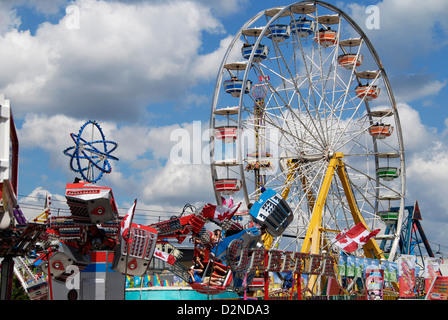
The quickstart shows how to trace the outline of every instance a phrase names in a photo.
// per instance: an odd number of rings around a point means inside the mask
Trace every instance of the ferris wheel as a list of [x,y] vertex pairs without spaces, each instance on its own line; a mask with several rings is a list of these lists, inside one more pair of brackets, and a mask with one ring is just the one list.
[[[322,252],[338,230],[348,229],[361,219],[371,229],[387,229],[390,207],[400,207],[399,215],[395,214],[397,230],[389,234],[380,233],[379,238],[391,240],[392,246],[380,254],[382,258],[393,260],[398,246],[405,195],[405,165],[403,141],[397,106],[384,68],[372,44],[359,26],[344,12],[330,4],[320,1],[302,1],[287,6],[263,10],[245,23],[233,39],[223,59],[216,82],[211,111],[211,168],[214,190],[218,204],[230,196],[248,210],[257,201],[264,190],[272,189],[282,195],[294,213],[294,220],[282,236],[274,241],[286,250],[310,250],[310,244],[316,252]],[[315,243],[309,244],[310,236]]]

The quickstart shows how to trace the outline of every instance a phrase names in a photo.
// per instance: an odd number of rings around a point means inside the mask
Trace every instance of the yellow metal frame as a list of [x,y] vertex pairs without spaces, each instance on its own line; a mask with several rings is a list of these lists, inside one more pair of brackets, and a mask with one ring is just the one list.
[[[314,254],[321,254],[321,241],[322,232],[326,230],[322,226],[322,214],[334,174],[337,172],[343,188],[355,224],[362,222],[367,229],[368,230],[366,223],[359,210],[348,179],[343,161],[343,153],[336,153],[330,161],[327,170],[326,174],[317,199],[312,208],[312,215],[302,247],[301,252],[304,252]],[[364,253],[366,257],[379,259],[384,258],[383,253],[374,239],[370,239],[363,247]],[[315,275],[311,275],[308,282],[308,289],[312,292],[317,292],[318,288],[315,287],[318,277]],[[335,232],[335,230],[330,231]]]
[[[368,228],[357,206],[348,178],[343,161],[343,153],[336,153],[330,161],[327,170],[325,177],[316,202],[314,206],[312,216],[310,222],[302,247],[301,251],[319,255],[321,248],[321,235],[323,230],[322,223],[322,216],[323,210],[329,190],[335,172],[337,172],[350,208],[351,213],[355,224],[362,222],[367,229]],[[383,253],[374,239],[370,239],[363,247],[365,256],[369,258],[375,258],[379,259],[384,258]]]

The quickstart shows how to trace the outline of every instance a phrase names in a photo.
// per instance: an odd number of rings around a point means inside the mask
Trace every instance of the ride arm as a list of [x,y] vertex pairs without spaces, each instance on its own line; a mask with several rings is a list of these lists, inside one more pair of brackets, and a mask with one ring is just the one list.
[[189,234],[197,235],[202,229],[206,221],[199,216],[194,214],[193,214],[182,217],[178,217],[174,218],[154,224],[149,225],[158,231],[158,242],[165,242],[166,239],[173,238],[177,239],[178,243],[182,243]]

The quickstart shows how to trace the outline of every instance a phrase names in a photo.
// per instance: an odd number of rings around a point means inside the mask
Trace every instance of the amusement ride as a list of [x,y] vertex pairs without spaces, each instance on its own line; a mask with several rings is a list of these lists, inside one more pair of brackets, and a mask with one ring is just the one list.
[[[355,281],[344,281],[336,274],[343,253],[334,244],[357,226],[369,233],[364,242],[350,251],[350,255],[378,261],[394,262],[403,251],[404,221],[419,227],[418,217],[405,218],[405,165],[403,140],[397,105],[384,67],[372,44],[359,26],[343,10],[322,1],[302,1],[286,6],[263,10],[246,22],[232,40],[222,61],[214,89],[211,111],[211,176],[216,203],[200,207],[186,206],[180,215],[148,226],[135,224],[132,217],[137,206],[136,200],[124,218],[119,216],[112,189],[95,184],[112,170],[111,161],[119,161],[113,154],[119,144],[107,139],[97,121],[87,121],[77,134],[70,134],[75,144],[63,151],[70,159],[70,169],[80,176],[66,186],[66,198],[71,214],[65,217],[51,217],[48,207],[36,221],[23,224],[40,226],[38,237],[33,238],[33,246],[39,243],[40,253],[34,264],[46,275],[49,290],[64,297],[88,299],[86,279],[95,279],[106,285],[100,288],[124,288],[125,276],[143,276],[152,270],[169,270],[183,279],[196,291],[211,296],[228,291],[249,297],[261,289],[269,299],[269,271],[283,278],[293,274],[290,297],[320,296],[331,290],[350,296],[356,287]],[[186,240],[192,243],[194,256],[192,268],[182,263],[183,251],[176,248]],[[71,265],[80,271],[79,291],[67,286],[67,281],[74,281]],[[91,266],[101,262],[107,265],[101,272]],[[103,291],[101,298],[114,298],[118,296]],[[39,281],[38,289],[44,291],[46,282]],[[57,292],[55,283],[61,284]]]
[[261,190],[270,188],[281,194],[293,212],[294,221],[281,236],[272,236],[270,247],[280,245],[286,250],[296,250],[318,254],[330,250],[329,244],[338,232],[362,221],[370,230],[386,227],[382,216],[386,216],[392,206],[401,208],[396,216],[398,228],[388,234],[378,235],[393,241],[388,252],[383,252],[373,240],[364,247],[365,257],[395,260],[399,244],[405,196],[405,166],[403,141],[397,107],[385,69],[372,44],[359,26],[346,14],[332,5],[319,1],[304,1],[284,7],[264,10],[246,22],[231,43],[222,62],[213,97],[211,124],[216,134],[211,139],[213,150],[211,163],[216,202],[220,202],[222,196],[229,195],[241,200],[247,209],[259,200]]

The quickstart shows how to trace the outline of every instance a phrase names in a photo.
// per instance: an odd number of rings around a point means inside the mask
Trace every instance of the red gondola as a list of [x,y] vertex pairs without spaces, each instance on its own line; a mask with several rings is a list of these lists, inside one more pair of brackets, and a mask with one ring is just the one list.
[[[210,276],[207,276],[205,271],[203,276],[200,282],[190,283],[190,286],[196,291],[203,294],[215,295],[218,294],[223,293],[227,291],[227,287],[231,284],[232,280],[232,273],[229,267],[223,264],[216,262],[203,262],[207,264],[207,268],[210,268],[216,266],[220,267],[226,271],[224,275],[220,274],[215,271],[211,272]],[[219,284],[210,279],[217,276],[223,276],[223,280]]]
[[215,135],[217,139],[221,140],[225,143],[234,143],[237,138],[238,132],[237,126],[222,126],[220,127],[216,127],[215,130]]
[[238,179],[234,179],[230,178],[231,179],[215,179],[215,186],[216,190],[220,192],[224,195],[231,195],[240,190],[242,186],[242,182]]

